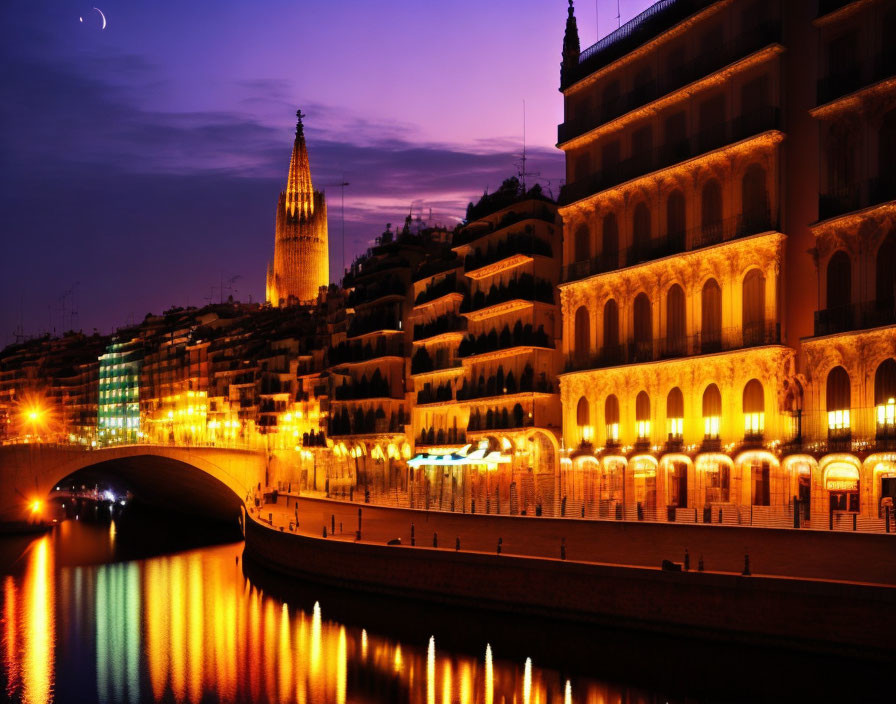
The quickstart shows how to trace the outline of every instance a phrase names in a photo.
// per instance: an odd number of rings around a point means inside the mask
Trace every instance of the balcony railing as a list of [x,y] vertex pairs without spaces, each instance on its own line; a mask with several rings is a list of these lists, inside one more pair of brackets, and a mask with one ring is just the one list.
[[678,142],[672,142],[631,157],[612,167],[608,167],[589,177],[564,185],[560,194],[560,205],[566,205],[633,179],[756,135],[769,130],[778,129],[780,125],[780,112],[777,107],[767,106],[693,135]]
[[558,125],[558,142],[562,143],[573,139],[612,120],[713,73],[743,58],[768,45],[780,41],[780,26],[776,23],[766,23],[746,32],[728,44],[705,53],[682,66],[671,68],[657,80],[638,87],[630,92],[604,104],[596,111]]
[[896,50],[891,48],[876,56],[869,65],[837,65],[834,72],[819,80],[817,84],[817,105],[823,105],[841,97],[896,74]]
[[861,303],[815,311],[815,336],[821,336],[896,324],[896,308],[892,301],[888,303],[884,302]]
[[871,179],[864,183],[858,183],[840,187],[819,195],[819,220],[824,220],[896,199],[896,175],[887,174]]
[[564,67],[561,77],[562,88],[567,87],[596,71],[632,50],[710,4],[712,0],[660,0],[629,21],[582,52],[576,65]]
[[565,372],[582,371],[629,364],[659,361],[696,355],[715,353],[768,345],[780,344],[780,325],[776,323],[762,323],[743,327],[724,328],[691,336],[666,337],[647,341],[603,346],[597,354],[573,353],[567,356]]
[[617,252],[603,253],[593,258],[572,263],[563,267],[561,282],[567,283],[633,265],[706,247],[768,231],[778,229],[777,218],[772,218],[769,211],[759,213],[743,214],[706,226],[699,226],[682,232],[655,238],[644,244],[623,249]]

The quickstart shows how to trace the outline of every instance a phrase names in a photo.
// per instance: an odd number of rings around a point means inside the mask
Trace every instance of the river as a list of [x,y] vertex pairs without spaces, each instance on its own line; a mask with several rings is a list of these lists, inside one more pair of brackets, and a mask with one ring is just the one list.
[[103,509],[63,521],[47,534],[0,538],[2,625],[0,685],[6,698],[14,702],[305,702],[312,704],[359,702],[542,704],[780,699],[844,697],[869,701],[884,693],[883,676],[873,663],[674,640],[656,635],[608,632],[584,625],[566,625],[470,610],[448,610],[414,602],[366,596],[280,578],[244,561],[240,537],[218,527],[136,507],[118,511],[112,520]]

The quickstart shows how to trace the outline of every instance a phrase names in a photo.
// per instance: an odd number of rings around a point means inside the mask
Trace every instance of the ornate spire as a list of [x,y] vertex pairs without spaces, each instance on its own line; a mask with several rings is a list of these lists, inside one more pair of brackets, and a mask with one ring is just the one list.
[[577,65],[581,51],[576,19],[574,13],[573,0],[569,0],[568,14],[563,44],[561,71],[561,84],[565,84],[565,76],[567,72]]
[[310,218],[314,211],[314,195],[310,171],[310,167],[305,140],[302,120],[305,116],[299,109],[296,114],[297,118],[296,134],[289,168],[286,192],[285,205],[286,212],[289,216],[304,219]]

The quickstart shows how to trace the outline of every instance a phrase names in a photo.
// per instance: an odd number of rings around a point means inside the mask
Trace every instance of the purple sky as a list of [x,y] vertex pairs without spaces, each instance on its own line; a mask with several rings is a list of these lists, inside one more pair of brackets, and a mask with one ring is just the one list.
[[[0,299],[0,345],[12,342],[21,315],[27,336],[70,327],[71,301],[77,301],[76,329],[107,331],[173,305],[202,305],[222,278],[239,277],[234,284],[237,298],[259,300],[264,294],[264,270],[272,251],[274,206],[285,181],[297,106],[304,110],[314,184],[320,189],[346,178],[346,259],[364,250],[387,222],[400,223],[411,206],[449,227],[462,217],[466,203],[516,171],[522,140],[522,103],[526,101],[529,165],[555,193],[562,181],[562,154],[554,147],[557,123],[562,120],[559,62],[567,6],[566,0],[263,0],[255,2],[224,0],[103,0],[107,29],[89,3],[66,0],[7,0],[0,44],[2,99],[0,103]],[[339,189],[329,188],[332,278],[341,270]],[[598,38],[594,0],[576,3],[583,49]],[[600,37],[616,28],[616,0],[598,0]],[[621,0],[622,23],[652,4],[647,0]]]

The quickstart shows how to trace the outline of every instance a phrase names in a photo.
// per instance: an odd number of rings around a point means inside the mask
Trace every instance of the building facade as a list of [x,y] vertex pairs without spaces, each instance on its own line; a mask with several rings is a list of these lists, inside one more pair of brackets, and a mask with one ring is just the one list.
[[[877,520],[885,492],[879,479],[896,471],[883,436],[831,445],[830,438],[847,434],[849,420],[829,414],[818,348],[834,367],[838,342],[813,338],[816,271],[833,253],[821,255],[822,231],[843,233],[844,226],[819,219],[818,163],[828,151],[812,122],[822,118],[805,74],[815,71],[818,41],[825,42],[826,5],[848,6],[868,37],[877,31],[885,3],[823,3],[818,17],[808,3],[687,0],[657,3],[616,32],[581,53],[571,5],[560,73],[566,119],[557,132],[568,170],[560,208],[564,223],[564,268],[560,287],[563,310],[565,369],[561,379],[566,446],[561,490],[574,511],[588,515],[719,522],[790,521],[796,512],[814,524],[833,520],[832,510]],[[875,320],[876,353],[853,374],[874,374],[867,367],[895,356],[891,298],[886,295]],[[873,257],[891,226],[871,217],[850,244]],[[842,497],[841,492],[854,473],[868,491],[865,502]],[[875,105],[892,104],[892,80],[882,79]],[[834,406],[845,412],[858,405],[840,391]],[[868,391],[861,399],[868,424],[876,413]],[[886,71],[877,64],[865,74],[868,82]],[[891,286],[895,262],[880,265]],[[856,284],[855,299],[868,302]]]
[[321,287],[327,288],[329,281],[329,262],[326,200],[324,194],[313,189],[302,120],[303,114],[298,110],[296,133],[289,168],[286,190],[280,193],[275,218],[275,237],[274,256],[268,267],[266,283],[266,299],[274,306],[317,300]]

